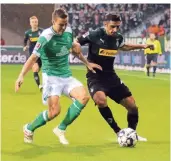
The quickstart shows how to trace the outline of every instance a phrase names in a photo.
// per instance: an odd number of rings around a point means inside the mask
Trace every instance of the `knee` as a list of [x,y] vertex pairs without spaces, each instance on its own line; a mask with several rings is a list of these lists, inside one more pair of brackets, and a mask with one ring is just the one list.
[[99,106],[97,107],[106,107],[107,105],[107,98],[104,96],[99,96],[101,97],[97,97],[94,99],[95,103]]
[[87,94],[83,94],[85,95],[79,96],[79,98],[77,98],[78,101],[84,105],[86,105],[88,102],[90,98]]
[[59,109],[58,105],[51,105],[49,108],[48,112],[48,116],[50,120],[51,120],[60,114],[60,107]]
[[133,112],[133,113],[137,111],[138,111],[138,107],[136,105],[135,101],[133,97],[128,97],[126,100],[126,106],[128,107],[126,107],[129,112]]
[[133,113],[137,113],[138,111],[138,107],[137,107],[134,99],[132,98],[130,98],[128,102],[128,107],[127,107],[129,112]]

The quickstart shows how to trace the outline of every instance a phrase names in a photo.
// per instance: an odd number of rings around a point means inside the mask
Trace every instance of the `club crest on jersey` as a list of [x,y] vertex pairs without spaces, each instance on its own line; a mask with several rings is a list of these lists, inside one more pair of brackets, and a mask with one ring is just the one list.
[[119,39],[116,39],[116,46],[119,47]]
[[115,55],[116,55],[118,51],[116,50],[112,50],[104,49],[100,48],[99,51],[98,55],[99,54],[101,56],[115,57]]
[[56,53],[56,56],[62,56],[70,54],[69,53],[69,49],[68,51],[67,47],[63,46],[60,51],[60,53]]
[[35,47],[37,51],[40,47],[42,45],[38,42],[37,42]]

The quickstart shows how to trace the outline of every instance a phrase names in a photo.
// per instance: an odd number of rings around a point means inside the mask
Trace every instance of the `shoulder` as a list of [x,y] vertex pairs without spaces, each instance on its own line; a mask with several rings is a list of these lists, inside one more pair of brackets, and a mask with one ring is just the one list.
[[31,29],[29,29],[25,31],[25,34],[27,34],[31,33]]
[[98,28],[94,30],[90,31],[90,34],[96,36],[103,34],[105,33],[103,32],[105,32],[103,27],[99,27],[101,28]]
[[89,31],[82,35],[84,37],[82,38],[89,37],[89,39],[92,39],[90,40],[94,39],[93,40],[98,37],[100,37],[100,35],[102,35],[104,31],[100,28],[97,28],[97,29]]
[[73,33],[71,27],[67,26],[64,32],[69,33],[73,34],[71,33]]
[[124,40],[124,39],[123,35],[119,32],[117,32],[117,38],[121,39],[119,40]]
[[39,27],[39,31],[43,31],[44,29]]
[[51,28],[52,27],[48,28],[44,30],[43,31],[40,36],[40,37],[44,37],[48,42],[55,34]]
[[160,43],[160,41],[159,40],[155,40],[156,43]]

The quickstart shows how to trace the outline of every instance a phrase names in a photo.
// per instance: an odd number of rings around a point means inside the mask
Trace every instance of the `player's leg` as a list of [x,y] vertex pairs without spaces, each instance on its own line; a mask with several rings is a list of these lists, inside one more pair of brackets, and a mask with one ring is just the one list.
[[[64,94],[71,97],[73,99],[73,103],[70,106],[66,114],[64,119],[61,122],[56,128],[55,127],[53,131],[59,138],[59,140],[62,140],[61,137],[62,136],[61,133],[62,132],[64,133],[66,129],[80,114],[83,109],[86,105],[89,99],[89,97],[86,91],[86,90],[80,82],[74,78],[73,79],[72,77],[67,80],[67,85],[66,85],[64,90],[63,91]],[[61,141],[60,142],[63,144],[63,142]]]
[[87,82],[88,86],[89,92],[96,105],[98,106],[98,109],[101,115],[108,124],[113,130],[116,134],[117,133],[120,131],[120,127],[117,124],[114,118],[111,110],[107,103],[107,100],[106,91],[103,86],[103,85],[98,83],[98,81],[94,80],[88,79],[88,84]]
[[83,109],[86,105],[89,99],[89,97],[86,90],[83,86],[79,86],[81,87],[76,87],[72,89],[69,93],[73,100],[74,100],[72,104],[70,106],[65,117],[58,127],[58,128],[62,130],[66,130],[67,126],[71,124],[80,114]]
[[147,61],[146,66],[147,72],[147,76],[150,76],[150,72],[151,62],[151,54],[147,54]]
[[49,121],[56,117],[58,114],[59,116],[60,111],[59,96],[61,95],[62,89],[62,85],[53,78],[51,78],[48,76],[49,77],[45,79],[48,80],[45,84],[43,91],[43,100],[46,101],[47,101],[48,106],[48,110],[46,110],[40,113],[32,122],[25,125],[24,128],[24,141],[28,143],[32,143],[33,139],[33,134],[36,129],[44,125]]
[[39,73],[41,65],[40,60],[41,62],[40,57],[34,65],[33,65],[32,69],[35,81],[40,90],[42,90],[42,86],[40,84],[40,78],[38,73]]
[[42,112],[30,123],[25,125],[24,128],[24,141],[27,143],[32,143],[33,141],[33,134],[35,130],[46,124],[46,122],[47,122],[51,120],[57,116],[57,114],[58,116],[60,112],[59,97],[57,96],[50,96],[48,99],[48,110],[46,110]]
[[153,72],[153,77],[155,77],[157,66],[157,60],[158,54],[153,54],[152,60]]
[[[119,104],[120,104],[126,108],[128,112],[127,115],[128,127],[134,129],[135,131],[138,123],[139,117],[138,108],[133,97],[131,91],[130,93],[129,88],[122,83],[116,87],[112,89],[111,90],[109,93],[109,97]],[[141,141],[146,141],[146,139],[139,136],[138,135],[138,139]],[[115,91],[117,92],[114,92]]]

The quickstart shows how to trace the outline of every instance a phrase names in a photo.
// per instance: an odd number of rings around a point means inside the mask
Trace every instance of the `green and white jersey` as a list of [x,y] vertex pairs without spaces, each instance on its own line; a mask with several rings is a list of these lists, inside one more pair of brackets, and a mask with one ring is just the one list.
[[51,76],[68,77],[72,75],[71,71],[69,68],[69,56],[70,50],[72,47],[73,40],[73,36],[72,31],[70,27],[67,27],[63,34],[62,35],[58,35],[53,29],[52,27],[49,28],[44,30],[40,36],[34,49],[33,53],[40,57],[42,61],[42,71],[48,75]]

